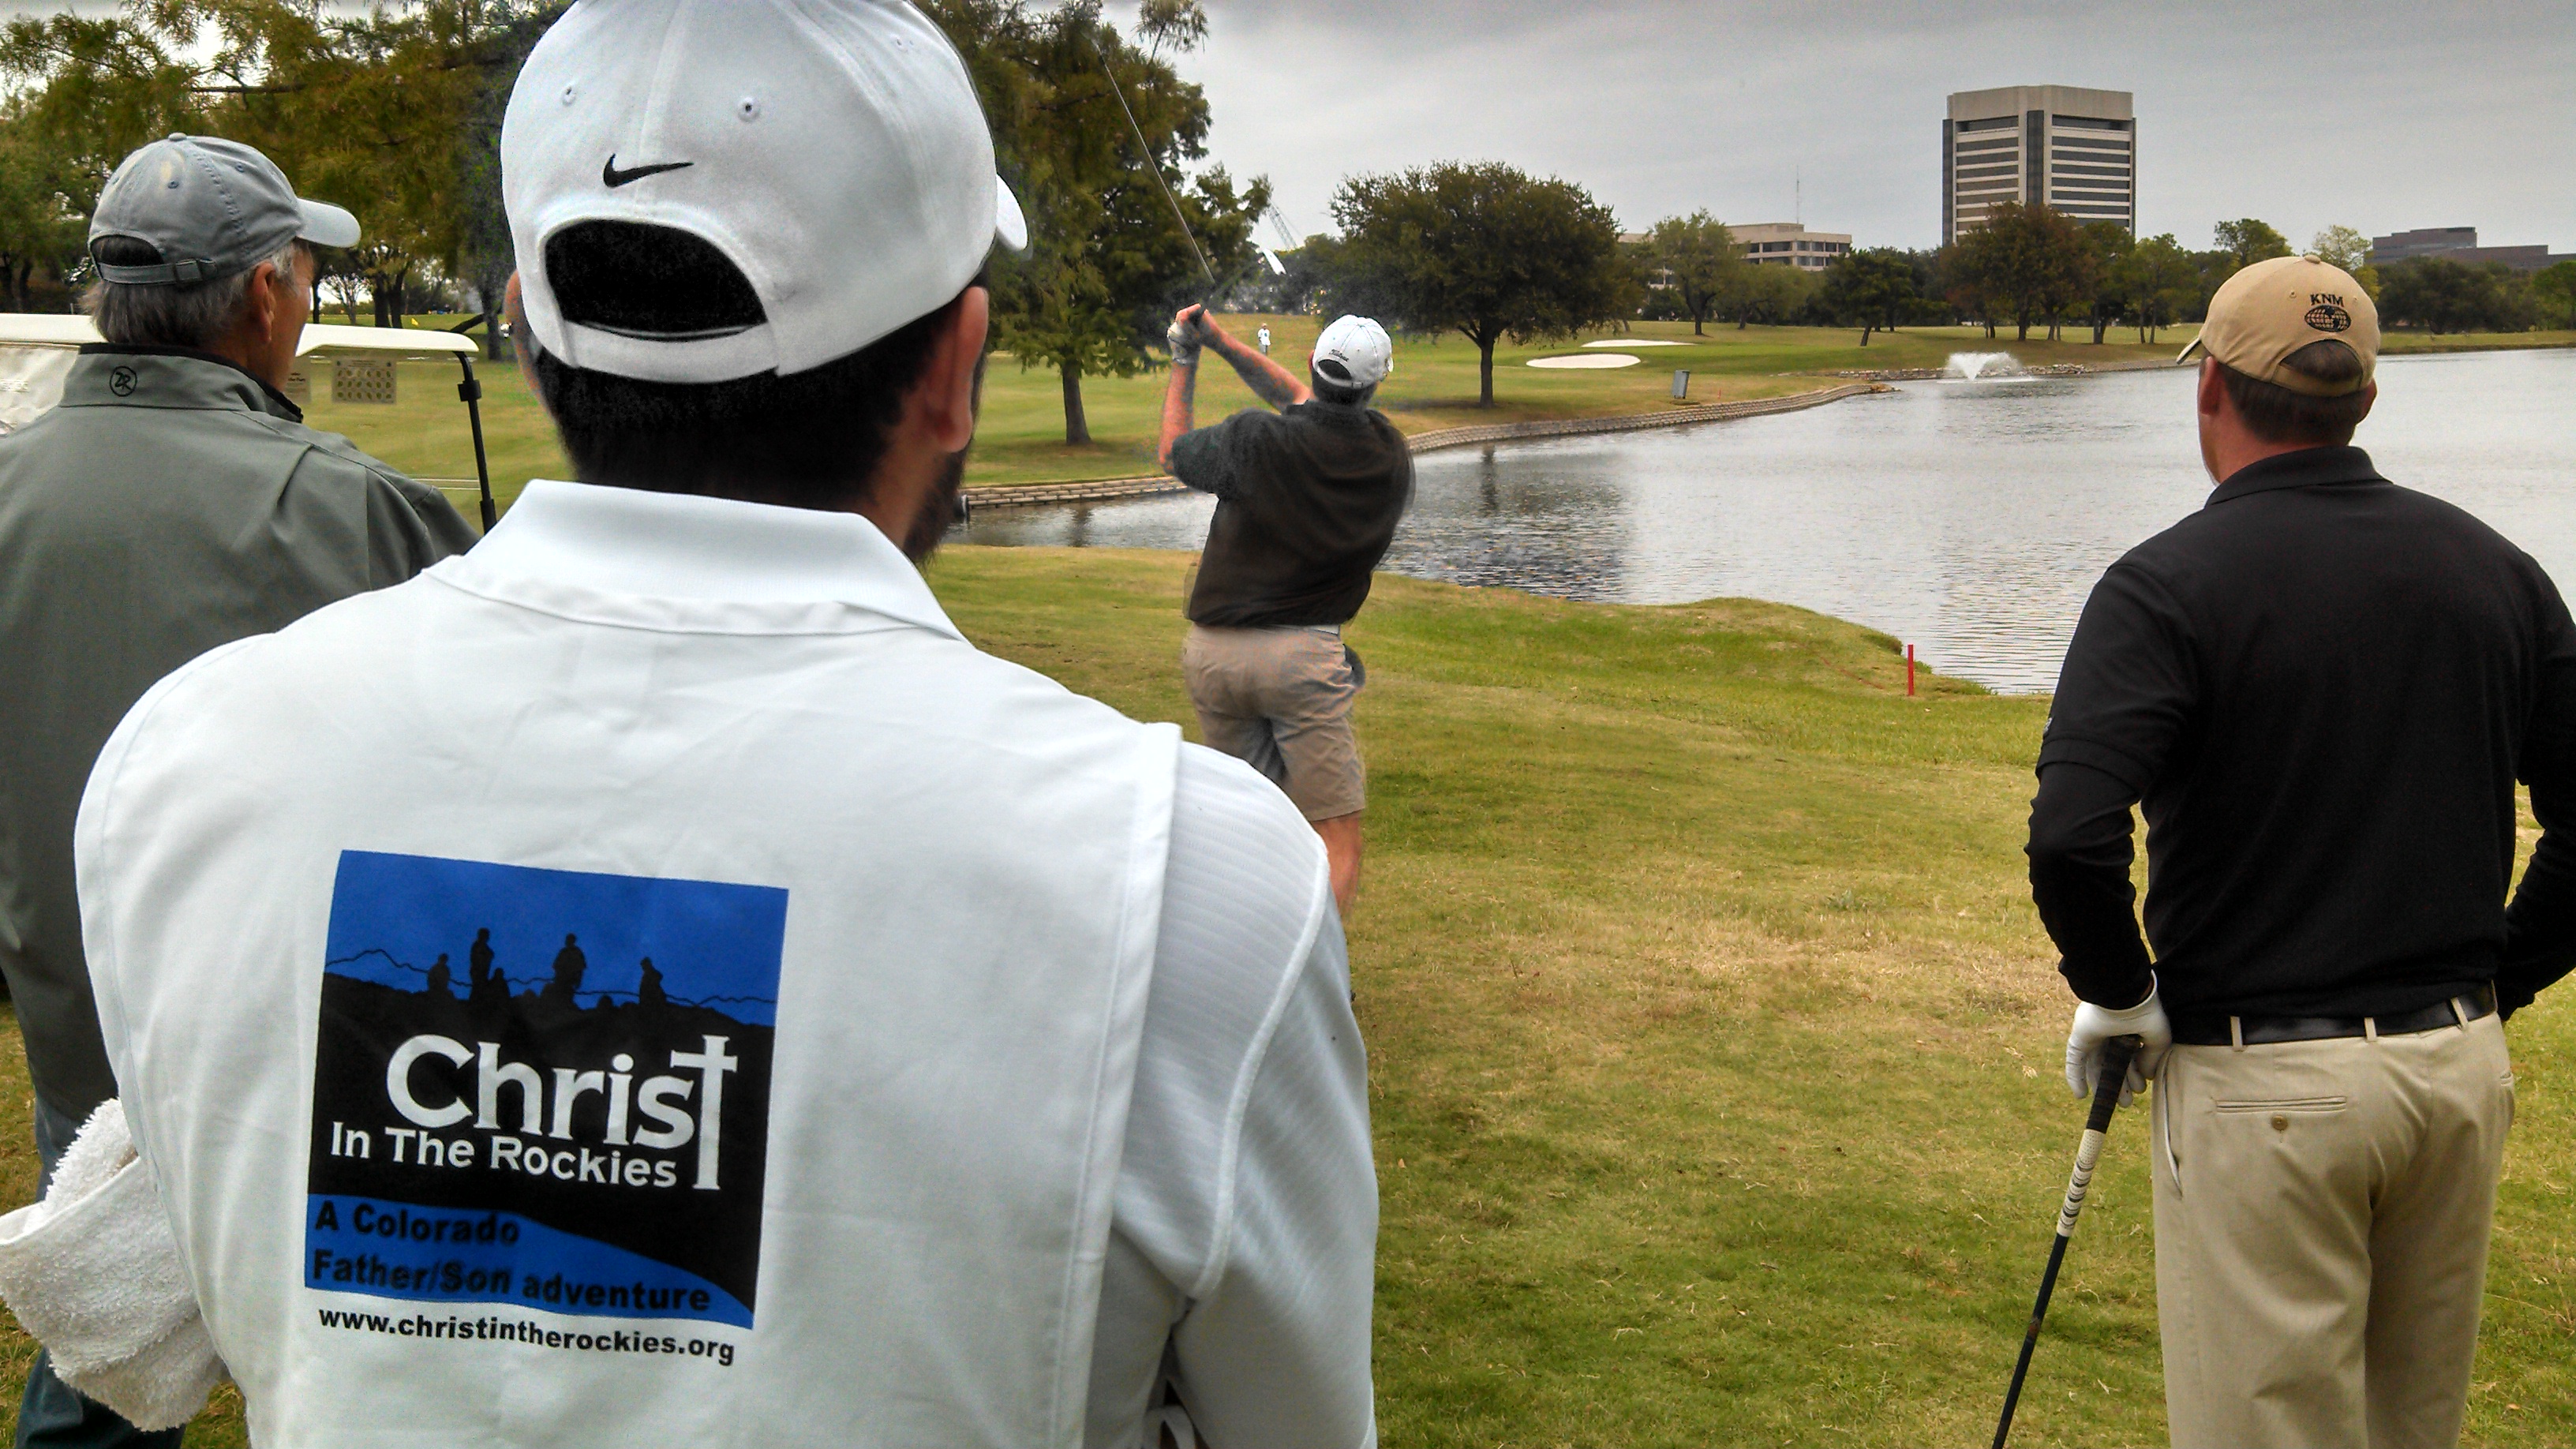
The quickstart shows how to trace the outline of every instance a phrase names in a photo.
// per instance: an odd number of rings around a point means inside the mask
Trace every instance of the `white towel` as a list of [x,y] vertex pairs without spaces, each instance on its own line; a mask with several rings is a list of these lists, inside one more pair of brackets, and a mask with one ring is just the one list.
[[195,1415],[215,1385],[229,1377],[207,1332],[150,1166],[134,1149],[121,1103],[112,1099],[96,1109],[60,1162],[43,1200],[0,1217],[0,1293],[23,1326],[49,1350],[54,1370],[64,1382],[146,1430],[179,1426]]

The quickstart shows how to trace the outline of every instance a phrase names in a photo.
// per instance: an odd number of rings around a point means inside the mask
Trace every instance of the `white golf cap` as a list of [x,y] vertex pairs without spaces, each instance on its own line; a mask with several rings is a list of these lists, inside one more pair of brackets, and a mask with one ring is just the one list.
[[1391,373],[1393,360],[1391,339],[1379,323],[1369,318],[1345,315],[1326,326],[1320,333],[1313,353],[1316,370],[1330,381],[1358,387],[1374,386]]
[[[995,240],[1015,250],[1026,246],[1026,220],[996,171],[991,137],[967,71],[941,30],[899,0],[578,0],[529,55],[507,107],[502,138],[504,191],[528,323],[542,347],[574,367],[656,382],[701,384],[810,369],[854,352],[950,302],[983,267]],[[549,246],[583,223],[621,223],[682,231],[710,246],[746,280],[757,306],[710,318],[701,299],[675,297],[670,319],[570,309],[549,272]]]

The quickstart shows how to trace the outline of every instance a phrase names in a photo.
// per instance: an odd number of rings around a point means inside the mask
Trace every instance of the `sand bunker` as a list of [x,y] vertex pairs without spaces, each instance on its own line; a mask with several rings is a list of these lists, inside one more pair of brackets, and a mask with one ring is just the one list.
[[1559,369],[1611,369],[1637,365],[1642,361],[1638,356],[1613,353],[1591,353],[1578,355],[1563,355],[1531,359],[1525,365],[1534,368]]

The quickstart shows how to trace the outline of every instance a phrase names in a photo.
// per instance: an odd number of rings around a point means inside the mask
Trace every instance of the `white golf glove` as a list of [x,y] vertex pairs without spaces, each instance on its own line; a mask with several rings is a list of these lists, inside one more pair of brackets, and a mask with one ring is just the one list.
[[2132,1061],[2119,1100],[2127,1107],[2148,1080],[2154,1078],[2172,1041],[2172,1030],[2151,977],[2151,990],[2143,1002],[2122,1011],[2080,1002],[2070,1030],[2065,1056],[2066,1080],[2077,1098],[2090,1096],[2099,1069],[2103,1044],[2116,1037],[2141,1036],[2145,1044]]
[[1166,338],[1174,367],[1194,366],[1199,359],[1199,354],[1209,335],[1204,312],[1197,312],[1185,320],[1177,318],[1167,330]]

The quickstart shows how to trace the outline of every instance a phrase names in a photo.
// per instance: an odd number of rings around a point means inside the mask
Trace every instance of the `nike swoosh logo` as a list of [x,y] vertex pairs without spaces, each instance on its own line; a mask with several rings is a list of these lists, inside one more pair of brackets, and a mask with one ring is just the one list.
[[652,175],[693,167],[693,162],[662,163],[621,170],[615,164],[613,152],[603,167],[602,180],[606,188],[615,189]]

